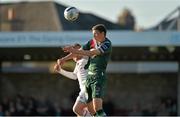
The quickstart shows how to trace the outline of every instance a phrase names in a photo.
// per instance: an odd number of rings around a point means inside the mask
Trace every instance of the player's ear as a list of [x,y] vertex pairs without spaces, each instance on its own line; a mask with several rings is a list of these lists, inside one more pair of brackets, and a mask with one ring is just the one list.
[[106,32],[101,32],[101,35],[102,33],[105,37],[106,36],[105,33]]

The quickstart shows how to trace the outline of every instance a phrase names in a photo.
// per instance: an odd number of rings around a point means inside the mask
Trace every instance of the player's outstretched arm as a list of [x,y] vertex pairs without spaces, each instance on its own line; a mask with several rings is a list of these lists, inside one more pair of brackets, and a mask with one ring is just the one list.
[[74,56],[74,54],[70,53],[64,57],[61,58],[57,60],[57,63],[60,65],[62,65],[67,61],[73,58]]
[[77,78],[77,76],[72,72],[67,71],[62,69],[60,65],[56,64],[55,63],[54,69],[56,72],[61,74],[66,77],[70,79],[76,80]]
[[71,72],[64,70],[62,68],[57,72],[59,73],[66,77],[70,79],[76,80],[77,78],[77,76],[72,72]]
[[63,51],[73,53],[71,54],[75,54],[87,56],[93,56],[101,54],[101,51],[100,53],[99,49],[83,50],[81,49],[78,50],[73,48],[64,48]]

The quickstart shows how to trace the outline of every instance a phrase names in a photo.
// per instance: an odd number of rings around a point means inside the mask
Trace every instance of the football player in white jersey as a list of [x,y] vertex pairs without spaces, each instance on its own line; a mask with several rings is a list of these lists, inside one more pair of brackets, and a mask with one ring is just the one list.
[[[73,58],[73,59],[76,63],[76,65],[73,72],[65,71],[67,70],[62,69],[59,63],[59,59],[58,58],[57,63],[54,67],[55,71],[61,74],[66,77],[74,80],[78,80],[80,89],[79,96],[77,98],[75,103],[73,107],[73,112],[78,116],[91,116],[87,108],[86,102],[87,100],[85,88],[85,86],[87,75],[87,67],[89,66],[85,66],[88,64],[88,57],[86,56],[76,56],[76,54]],[[78,49],[82,48],[81,47],[79,44],[75,44],[73,47],[73,48]]]

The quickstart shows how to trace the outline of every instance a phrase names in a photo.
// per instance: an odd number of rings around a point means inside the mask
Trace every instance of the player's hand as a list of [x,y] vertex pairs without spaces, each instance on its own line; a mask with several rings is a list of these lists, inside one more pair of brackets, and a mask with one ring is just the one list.
[[57,60],[57,64],[61,66],[65,63],[65,60],[62,58]]
[[54,72],[56,72],[60,71],[61,68],[59,64],[58,66],[57,62],[54,66]]
[[66,52],[72,52],[74,50],[73,46],[65,46],[64,48],[63,46],[63,51]]
[[68,52],[68,49],[72,47],[73,46],[65,46],[61,49],[65,52]]

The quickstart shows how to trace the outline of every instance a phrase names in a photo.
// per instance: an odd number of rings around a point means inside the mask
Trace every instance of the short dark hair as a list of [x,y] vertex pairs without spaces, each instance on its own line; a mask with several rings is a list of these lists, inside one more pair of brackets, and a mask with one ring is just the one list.
[[73,46],[73,48],[78,48],[76,47],[81,48],[81,45],[79,43],[75,43]]
[[94,26],[93,25],[92,30],[97,30],[102,33],[103,31],[106,36],[106,34],[107,30],[104,24],[98,24]]

